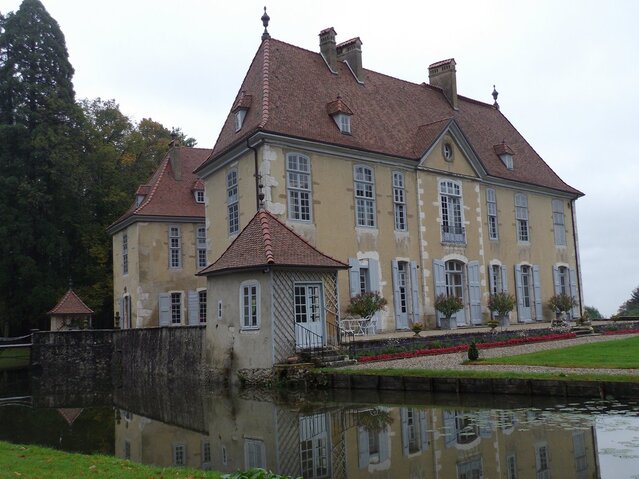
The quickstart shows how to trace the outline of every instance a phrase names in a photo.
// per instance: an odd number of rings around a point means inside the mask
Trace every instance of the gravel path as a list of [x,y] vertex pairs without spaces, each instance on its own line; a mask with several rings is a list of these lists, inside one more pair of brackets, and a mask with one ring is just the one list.
[[[622,369],[562,368],[535,366],[494,365],[464,365],[462,361],[467,360],[467,351],[454,353],[375,362],[358,364],[350,367],[356,369],[369,369],[390,368],[423,369],[466,370],[470,369],[475,370],[525,372],[547,372],[621,374],[639,376],[639,369]],[[500,348],[480,349],[480,358],[489,358],[515,355],[561,348],[576,345],[623,339],[637,335],[610,335],[606,336],[594,335],[565,340],[536,343]]]

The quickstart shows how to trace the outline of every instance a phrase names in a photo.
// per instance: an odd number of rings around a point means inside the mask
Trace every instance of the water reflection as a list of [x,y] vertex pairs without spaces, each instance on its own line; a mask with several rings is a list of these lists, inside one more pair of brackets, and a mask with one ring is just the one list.
[[252,467],[262,467],[286,474],[310,479],[331,478],[425,478],[438,477],[463,479],[484,477],[523,478],[598,478],[599,472],[595,418],[585,413],[589,405],[567,406],[559,410],[529,409],[481,409],[458,406],[419,404],[387,406],[332,402],[312,405],[305,403],[291,405],[254,398],[209,397],[205,401],[206,422],[195,430],[183,425],[171,424],[123,410],[117,415],[115,428],[116,456],[163,466],[178,465],[231,472]]

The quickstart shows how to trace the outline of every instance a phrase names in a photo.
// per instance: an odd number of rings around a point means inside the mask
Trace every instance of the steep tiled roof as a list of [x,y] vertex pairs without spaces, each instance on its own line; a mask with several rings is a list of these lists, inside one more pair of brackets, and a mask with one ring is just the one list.
[[[566,184],[541,158],[501,112],[492,105],[459,96],[457,111],[453,108],[439,88],[424,83],[415,84],[369,70],[363,69],[363,84],[358,83],[344,62],[337,62],[337,74],[332,74],[321,55],[274,39],[266,39],[261,44],[239,90],[253,97],[252,105],[247,112],[243,128],[236,132],[233,115],[229,115],[221,131],[209,161],[213,161],[220,155],[258,131],[262,131],[410,159],[419,160],[428,146],[428,140],[434,138],[438,124],[452,119],[457,123],[470,143],[489,176],[528,183],[579,195],[579,191]],[[351,135],[342,135],[327,111],[327,106],[339,96],[353,113]],[[493,145],[506,142],[517,156],[516,168],[508,170],[494,151]],[[238,93],[233,105],[237,104],[242,93]]]
[[228,271],[254,269],[273,266],[280,267],[288,267],[345,269],[349,266],[322,253],[268,212],[260,210],[256,214],[221,256],[211,265],[201,271],[198,275],[206,275],[217,274]]
[[92,314],[93,312],[75,293],[73,290],[69,289],[65,295],[60,300],[54,308],[50,310],[47,314],[52,315],[62,315],[85,314]]
[[136,194],[146,196],[138,207],[134,202],[129,210],[106,230],[112,234],[136,219],[136,217],[160,217],[200,217],[204,218],[205,210],[204,204],[196,202],[193,193],[193,189],[204,189],[203,184],[193,172],[211,153],[210,149],[183,147],[178,147],[181,165],[181,180],[176,180],[171,165],[169,151],[146,185],[141,185],[138,189]]

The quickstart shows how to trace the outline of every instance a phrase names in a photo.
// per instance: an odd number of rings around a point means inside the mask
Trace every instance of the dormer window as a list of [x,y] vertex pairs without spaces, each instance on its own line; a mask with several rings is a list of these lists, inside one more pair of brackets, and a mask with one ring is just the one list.
[[204,191],[202,190],[197,190],[193,193],[195,194],[195,199],[196,203],[204,203]]
[[352,131],[351,126],[351,117],[353,113],[350,109],[344,102],[340,96],[337,96],[337,100],[327,103],[327,112],[333,119],[342,134],[350,135]]
[[513,159],[514,153],[513,151],[504,140],[501,144],[494,145],[493,149],[507,169],[512,170],[514,169],[514,163]]
[[145,195],[141,195],[137,194],[135,198],[135,203],[136,207],[139,207],[141,205],[145,198]]
[[245,109],[241,109],[235,112],[235,130],[236,132],[240,130],[241,130],[246,115],[246,111]]

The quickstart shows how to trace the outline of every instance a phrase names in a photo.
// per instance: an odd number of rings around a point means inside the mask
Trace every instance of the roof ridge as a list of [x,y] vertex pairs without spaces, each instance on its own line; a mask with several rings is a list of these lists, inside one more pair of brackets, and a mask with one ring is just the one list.
[[264,244],[264,250],[266,258],[267,264],[274,264],[275,262],[272,247],[272,238],[267,218],[264,211],[259,211],[259,219],[262,233],[262,237]]
[[157,177],[155,184],[152,185],[150,192],[144,200],[133,212],[134,214],[140,211],[150,202],[157,190],[161,181],[165,174],[168,167],[169,161],[169,155],[167,151],[163,160],[163,163],[160,168],[160,172]]
[[269,115],[269,80],[270,58],[270,39],[268,38],[264,40],[263,62],[262,71],[262,92],[263,96],[262,101],[262,119],[258,127],[263,128],[267,123]]
[[457,94],[458,98],[465,101],[483,106],[497,110],[498,109],[493,106],[495,105],[485,102],[461,95]]

